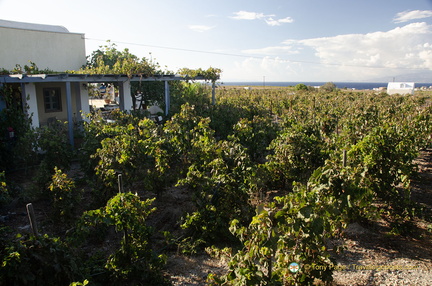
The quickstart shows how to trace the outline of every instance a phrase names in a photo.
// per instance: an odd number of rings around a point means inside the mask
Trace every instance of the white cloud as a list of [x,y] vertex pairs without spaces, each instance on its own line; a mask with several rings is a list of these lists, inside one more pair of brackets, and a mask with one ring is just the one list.
[[414,10],[410,11],[406,11],[402,12],[396,14],[395,18],[392,20],[396,23],[400,23],[407,22],[411,20],[415,20],[420,19],[432,17],[432,10]]
[[[238,20],[252,20],[261,19],[265,17],[267,17],[262,13],[251,12],[243,11],[233,13],[236,15],[231,18]],[[270,17],[273,15],[269,15]]]
[[293,23],[294,21],[294,19],[290,17],[286,17],[286,18],[279,19],[278,22],[281,23]]
[[277,19],[273,18],[277,15],[270,14],[272,15],[265,15],[264,13],[260,13],[243,11],[238,11],[240,12],[235,12],[233,16],[230,18],[237,20],[263,20],[270,26],[280,26],[281,24],[294,22],[294,19],[290,17],[286,17],[281,19]]
[[270,18],[265,19],[266,23],[271,26],[279,26],[284,23],[291,23],[295,21],[290,17],[288,17],[281,19],[273,19],[272,17],[268,17]]
[[198,25],[189,25],[188,28],[196,32],[205,32],[210,30],[214,28],[214,26]]
[[[272,74],[275,81],[281,80],[290,81],[301,80],[316,81],[365,80],[388,77],[400,74],[409,73],[432,69],[432,26],[420,21],[420,23],[413,23],[387,31],[381,31],[363,34],[347,34],[330,37],[313,38],[300,40],[290,39],[285,41],[280,45],[246,50],[242,53],[267,56],[267,64],[255,58],[247,60],[244,65],[238,64],[237,68],[243,67],[253,71],[257,74]],[[280,57],[277,61],[270,62],[270,58]],[[271,62],[273,73],[268,67]],[[253,62],[256,67],[251,67]]]
[[321,63],[345,66],[363,67],[404,68],[432,68],[424,58],[420,56],[426,50],[431,49],[423,45],[429,42],[432,35],[432,26],[425,23],[414,23],[385,32],[378,32],[363,34],[349,34],[332,37],[318,38],[302,40],[298,42],[315,50],[315,55],[320,59]]
[[263,57],[262,59],[252,58],[248,58],[242,61],[235,61],[230,69],[224,69],[223,77],[229,79],[229,81],[242,81],[246,80],[251,81],[263,81],[264,76],[266,81],[296,81],[299,77],[302,71],[302,67],[297,64],[289,64],[285,61],[277,57],[276,58],[268,57]]

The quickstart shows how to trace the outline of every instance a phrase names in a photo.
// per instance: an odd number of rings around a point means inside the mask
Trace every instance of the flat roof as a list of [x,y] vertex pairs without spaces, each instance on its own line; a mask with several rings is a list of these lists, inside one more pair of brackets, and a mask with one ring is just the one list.
[[0,19],[0,27],[19,29],[28,30],[43,31],[48,32],[69,33],[68,28],[67,30],[64,26],[54,25],[39,24],[33,23],[20,22]]

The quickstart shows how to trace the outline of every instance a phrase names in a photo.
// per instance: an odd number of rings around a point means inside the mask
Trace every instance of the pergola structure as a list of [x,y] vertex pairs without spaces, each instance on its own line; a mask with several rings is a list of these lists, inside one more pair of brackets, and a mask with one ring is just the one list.
[[[34,116],[33,123],[34,128],[39,126],[39,114],[43,108],[37,105],[43,102],[39,89],[36,88],[38,84],[43,86],[59,84],[65,89],[66,107],[66,119],[68,123],[69,141],[73,146],[73,106],[77,114],[81,112],[90,113],[88,92],[86,88],[88,83],[116,83],[119,88],[119,106],[120,110],[129,111],[133,109],[133,103],[131,91],[131,82],[149,82],[162,81],[165,85],[164,98],[165,96],[165,114],[168,114],[170,106],[170,96],[169,81],[202,80],[206,79],[200,76],[192,78],[187,78],[176,75],[157,75],[146,77],[139,75],[133,75],[131,76],[120,74],[26,74],[15,74],[11,75],[0,75],[0,84],[20,84],[22,93],[23,106],[29,106],[25,111]],[[215,93],[215,86],[213,83],[213,98]]]

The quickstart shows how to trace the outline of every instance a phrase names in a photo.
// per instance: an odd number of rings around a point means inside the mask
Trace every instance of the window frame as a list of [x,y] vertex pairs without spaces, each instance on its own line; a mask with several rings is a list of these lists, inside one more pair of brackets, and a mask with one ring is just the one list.
[[[47,88],[43,88],[43,95],[44,107],[45,113],[62,112],[62,105],[61,88],[59,87],[49,87]],[[54,107],[56,102],[58,107]],[[50,93],[54,92],[54,94]],[[48,109],[47,105],[49,105]]]

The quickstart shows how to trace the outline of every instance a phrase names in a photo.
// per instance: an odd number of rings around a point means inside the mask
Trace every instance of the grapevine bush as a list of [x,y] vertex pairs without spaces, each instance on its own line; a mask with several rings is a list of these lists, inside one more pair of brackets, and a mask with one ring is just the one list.
[[81,194],[77,189],[74,181],[59,169],[55,167],[53,176],[48,188],[50,192],[50,196],[52,200],[53,210],[53,215],[54,219],[68,220],[72,218],[74,214],[75,205],[79,202],[81,198]]
[[135,285],[144,285],[148,283],[152,285],[162,285],[166,284],[161,274],[161,270],[166,260],[164,255],[158,255],[152,250],[150,242],[151,228],[147,225],[146,221],[148,217],[156,209],[150,207],[154,199],[141,200],[137,194],[127,193],[119,193],[110,199],[105,207],[95,210],[88,211],[84,213],[78,225],[79,232],[84,233],[89,233],[91,229],[99,225],[114,226],[116,232],[122,233],[122,237],[119,248],[107,258],[104,267],[107,272],[104,273],[107,280],[114,284],[121,284],[125,283]]

